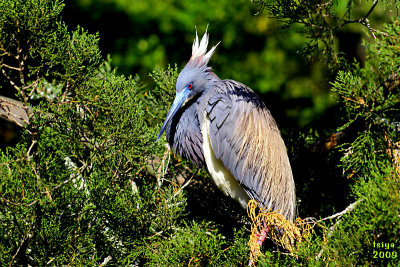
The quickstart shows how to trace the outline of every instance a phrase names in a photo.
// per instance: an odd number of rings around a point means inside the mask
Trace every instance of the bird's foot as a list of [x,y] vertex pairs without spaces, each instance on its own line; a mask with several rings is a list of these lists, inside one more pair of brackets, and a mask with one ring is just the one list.
[[259,246],[261,247],[266,238],[268,233],[269,233],[270,229],[269,228],[264,221],[264,226],[260,234],[257,234],[255,235],[259,238],[258,239],[257,241]]
[[[268,226],[264,223],[264,226],[261,232],[262,233],[255,234],[257,238],[257,242],[260,247],[261,247],[266,238],[268,233],[270,230]],[[254,266],[255,264],[251,258],[249,261],[248,267],[249,266]]]

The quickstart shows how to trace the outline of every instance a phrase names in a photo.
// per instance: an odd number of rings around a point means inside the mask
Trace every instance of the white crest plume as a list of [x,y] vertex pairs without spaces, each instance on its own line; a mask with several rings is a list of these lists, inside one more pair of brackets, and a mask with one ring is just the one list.
[[192,55],[188,63],[189,64],[193,66],[204,67],[206,67],[208,62],[210,59],[216,48],[220,42],[218,42],[218,44],[214,46],[207,52],[207,49],[209,37],[207,32],[208,26],[207,27],[206,31],[204,34],[200,42],[198,36],[196,27],[196,37],[193,43],[192,48]]

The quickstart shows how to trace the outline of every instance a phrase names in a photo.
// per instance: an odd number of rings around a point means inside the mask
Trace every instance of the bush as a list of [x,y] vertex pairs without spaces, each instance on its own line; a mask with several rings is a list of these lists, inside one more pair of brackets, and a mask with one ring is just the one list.
[[[0,265],[81,265],[85,266],[112,265],[184,266],[188,265],[243,266],[248,262],[248,224],[243,211],[216,191],[207,179],[204,171],[197,174],[192,165],[165,151],[164,142],[155,142],[159,128],[173,98],[178,67],[156,68],[151,74],[156,84],[155,88],[147,88],[137,76],[124,77],[110,67],[110,60],[102,61],[98,44],[99,38],[79,27],[71,31],[60,18],[63,2],[31,0],[24,1],[2,0],[0,6],[0,71],[3,78],[0,83],[2,94],[19,100],[19,112],[23,117],[13,117],[13,109],[1,115],[22,127],[17,144],[0,151]],[[400,207],[399,182],[399,57],[400,23],[396,21],[386,25],[381,33],[375,33],[375,39],[365,43],[367,50],[367,59],[364,66],[350,64],[338,73],[332,85],[341,107],[337,136],[344,136],[338,150],[336,144],[331,146],[314,144],[321,137],[317,130],[286,132],[290,153],[300,153],[293,166],[297,178],[301,213],[331,214],[338,206],[336,202],[330,204],[329,199],[339,200],[343,208],[353,202],[345,212],[317,222],[308,238],[291,253],[280,251],[272,244],[267,244],[259,265],[345,265],[396,264],[396,258],[380,257],[381,252],[398,252]],[[339,183],[345,192],[331,191],[327,196],[318,191],[318,184]],[[14,102],[1,96],[2,107],[11,107]],[[184,187],[178,184],[182,177],[187,183]],[[315,199],[325,200],[318,206]]]

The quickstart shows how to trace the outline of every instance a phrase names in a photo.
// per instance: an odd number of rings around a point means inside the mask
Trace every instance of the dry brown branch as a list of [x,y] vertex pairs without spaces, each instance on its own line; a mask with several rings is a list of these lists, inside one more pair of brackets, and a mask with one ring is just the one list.
[[[21,127],[26,125],[29,124],[29,119],[27,109],[22,102],[9,98],[2,96],[0,96],[0,118],[4,119],[13,123]],[[28,109],[30,109],[29,106]]]

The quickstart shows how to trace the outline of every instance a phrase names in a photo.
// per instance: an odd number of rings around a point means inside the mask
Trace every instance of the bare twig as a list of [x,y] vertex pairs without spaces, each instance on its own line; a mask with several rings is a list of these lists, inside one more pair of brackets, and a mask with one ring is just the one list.
[[315,6],[322,8],[320,7],[324,7],[329,5],[334,1],[332,0],[331,0],[327,2],[322,4],[318,4]]
[[3,53],[2,55],[6,55],[15,59],[17,59],[17,57],[6,50],[1,42],[0,43],[0,51],[4,52]]
[[3,63],[3,64],[0,65],[0,69],[3,67],[14,70],[20,71],[20,68],[11,66]]
[[21,244],[18,248],[16,252],[13,256],[9,264],[9,267],[13,266],[13,264],[15,260],[15,258],[19,255],[22,250],[26,250],[28,243],[33,236],[34,234],[35,222],[34,224],[28,232],[27,234],[21,243]]
[[378,4],[379,0],[374,0],[373,4],[364,17],[358,19],[352,20],[344,20],[344,22],[336,27],[334,28],[340,28],[347,24],[354,23],[359,23],[365,26],[369,29],[371,28],[369,25],[368,18],[376,6]]
[[32,87],[33,87],[33,88],[30,93],[28,97],[30,98],[37,89],[37,85],[38,85],[40,79],[38,75],[37,76],[37,77],[35,81],[29,85],[26,86],[22,89],[26,90]]
[[53,188],[52,190],[54,191],[55,190],[70,182],[74,179],[78,177],[78,174],[73,174],[75,175],[71,175],[69,179],[65,180],[59,184],[54,187]]
[[[165,144],[167,149],[164,154],[160,165],[157,170],[157,176],[156,174],[158,185],[158,187],[161,187],[162,183],[163,183],[164,177],[168,169],[168,167],[170,160],[170,148],[169,144]],[[165,163],[167,156],[168,156],[167,162]]]
[[2,72],[5,77],[9,82],[12,87],[18,91],[20,90],[20,89],[7,74],[5,70],[3,69],[1,69]]
[[20,203],[16,203],[4,198],[5,197],[0,197],[0,200],[7,203],[8,204],[15,206],[20,206],[20,205],[25,207],[29,207],[33,205],[38,201],[37,199],[32,202],[29,204]]
[[370,33],[375,41],[377,39],[375,35],[373,30],[374,30],[370,25],[369,21],[366,17],[365,22],[366,23],[362,23],[363,25],[367,27],[370,32]]
[[187,182],[179,188],[179,190],[172,196],[175,197],[187,186],[188,186],[194,176],[198,173],[199,169],[197,169],[195,173],[191,176]]
[[33,140],[27,152],[27,161],[30,161],[31,157],[30,154],[32,149],[37,142],[36,140]]
[[168,143],[165,145],[167,149],[165,153],[167,154],[168,154],[168,159],[166,164],[164,164],[165,160],[164,161],[165,157],[165,154],[164,155],[162,163],[162,165],[161,165],[163,169],[162,172],[162,176],[166,176],[165,175],[168,169],[168,167],[170,160],[170,146]]
[[[355,202],[351,204],[344,210],[340,212],[322,219],[318,220],[317,223],[323,221],[330,219],[340,218],[341,217],[345,214],[353,210],[359,203],[363,201],[363,199],[360,199]],[[334,225],[329,228],[328,238],[331,237],[335,230],[338,225],[340,224],[341,220],[337,220]],[[322,248],[319,252],[317,256],[314,258],[318,261],[322,255],[324,248]]]
[[[28,102],[28,98],[26,93],[25,84],[25,80],[24,69],[25,61],[27,58],[28,57],[21,52],[23,52],[20,43],[18,39],[17,42],[17,46],[18,44],[17,51],[17,56],[19,68],[19,76],[21,87],[19,91],[23,100],[25,106],[27,106]],[[28,113],[29,116],[29,111],[27,111]]]
[[112,257],[111,256],[107,256],[100,265],[100,267],[102,266],[106,266],[111,259],[112,261]]
[[374,0],[373,4],[370,9],[364,17],[365,19],[363,20],[367,19],[372,12],[376,6],[378,4],[379,0]]
[[340,212],[327,217],[319,220],[317,222],[325,221],[326,220],[333,219],[339,217],[339,218],[343,216],[345,214],[353,210],[359,203],[363,201],[363,199],[360,199],[355,202],[351,204],[344,210]]

